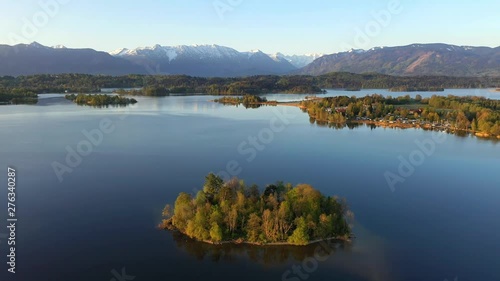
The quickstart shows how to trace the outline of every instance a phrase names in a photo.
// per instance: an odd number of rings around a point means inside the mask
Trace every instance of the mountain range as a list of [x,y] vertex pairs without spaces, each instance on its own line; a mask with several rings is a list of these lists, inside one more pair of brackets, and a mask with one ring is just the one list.
[[339,71],[357,73],[377,72],[383,74],[402,76],[427,75],[462,76],[480,76],[484,75],[493,76],[500,76],[500,47],[493,48],[482,47],[459,46],[444,44],[412,44],[412,45],[396,47],[381,47],[368,50],[354,50],[324,56],[296,72],[301,74],[318,75]]
[[42,74],[77,73],[113,75],[142,74],[180,74],[207,77],[231,77],[274,74],[278,75],[291,74],[319,75],[337,71],[357,73],[375,72],[385,74],[401,76],[424,75],[473,76],[485,75],[500,76],[500,48],[458,46],[445,44],[418,44],[396,47],[383,47],[366,50],[354,50],[329,55],[315,54],[287,56],[281,53],[267,54],[259,50],[240,52],[231,48],[217,45],[165,46],[158,45],[133,49],[121,49],[107,53],[90,49],[70,49],[61,45],[50,47],[34,42],[30,44],[21,44],[13,46],[0,45],[0,76],[8,75],[12,76]]
[[280,53],[273,55],[266,54],[259,50],[243,52],[227,47],[215,45],[201,45],[168,47],[158,45],[130,50],[126,49],[120,49],[109,53],[97,51],[92,49],[70,49],[61,45],[50,47],[34,42],[30,44],[21,44],[13,46],[0,45],[0,75],[18,76],[23,75],[73,73],[117,75],[138,74],[148,74],[152,75],[161,74],[169,75],[182,74],[193,76],[212,77],[231,77],[274,74],[279,75],[289,73],[308,64],[322,55],[287,56]]
[[177,59],[191,59],[197,57],[201,59],[213,58],[222,59],[235,58],[243,56],[243,60],[251,58],[255,55],[263,57],[267,56],[277,62],[285,65],[289,69],[289,65],[284,61],[287,61],[296,68],[300,68],[304,67],[312,62],[316,59],[323,56],[323,54],[287,55],[281,53],[271,54],[265,54],[259,50],[255,50],[248,52],[239,52],[231,48],[215,45],[198,45],[188,46],[184,45],[172,47],[157,45],[153,47],[147,47],[130,50],[125,48],[119,49],[109,53],[114,56],[127,58],[131,60],[137,59],[138,57],[147,58],[154,60],[160,59],[168,60],[169,63]]
[[193,76],[218,76],[222,77],[237,76],[244,76],[264,74],[284,74],[297,69],[290,61],[283,57],[272,57],[259,50],[247,52],[240,52],[231,48],[217,45],[169,46],[164,46],[156,45],[152,47],[139,48],[131,50],[127,49],[120,49],[110,53],[113,57],[125,59],[137,65],[141,65],[151,74],[161,73],[162,74],[187,74]]

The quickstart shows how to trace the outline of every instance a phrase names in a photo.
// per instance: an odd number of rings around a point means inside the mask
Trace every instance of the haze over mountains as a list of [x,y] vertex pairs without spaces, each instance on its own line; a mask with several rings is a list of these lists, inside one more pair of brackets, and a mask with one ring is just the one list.
[[192,76],[215,77],[230,77],[275,74],[302,74],[319,75],[336,71],[359,73],[374,72],[393,75],[436,75],[459,76],[477,76],[481,75],[500,76],[500,48],[478,47],[465,47],[443,44],[415,44],[407,46],[375,48],[368,50],[355,50],[329,55],[316,54],[288,56],[280,53],[274,54],[267,54],[259,50],[243,52],[227,47],[215,45],[171,46],[158,45],[134,49],[120,49],[109,53],[88,49],[70,49],[60,45],[49,48],[35,42],[29,45],[23,44],[14,46],[0,45],[0,75],[9,75],[13,76],[39,74],[77,73],[113,75],[142,74],[183,74]]

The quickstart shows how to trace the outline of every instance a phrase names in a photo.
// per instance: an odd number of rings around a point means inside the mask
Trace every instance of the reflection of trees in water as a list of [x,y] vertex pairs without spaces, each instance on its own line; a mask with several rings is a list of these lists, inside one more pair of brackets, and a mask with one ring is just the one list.
[[[378,129],[376,128],[380,127],[372,123],[360,123],[354,122],[340,123],[333,123],[326,121],[322,121],[318,120],[311,116],[309,119],[310,124],[315,125],[319,127],[323,127],[330,128],[337,130],[341,130],[347,128],[351,130],[361,127],[366,127],[372,130]],[[462,138],[467,138],[475,135],[474,134],[466,131],[458,130],[451,130],[449,129],[441,132],[456,136]],[[434,128],[418,127],[420,129],[431,132],[441,131],[441,129]],[[500,140],[495,138],[477,138],[480,140],[485,140],[492,141],[496,143],[500,142]],[[404,130],[409,128],[391,127],[386,127],[392,129],[402,129]],[[416,127],[412,129],[418,129]]]
[[315,124],[320,127],[326,127],[338,130],[345,129],[343,128],[353,129],[367,125],[366,126],[372,129],[376,128],[376,126],[374,125],[370,125],[362,123],[353,123],[349,122],[345,123],[333,123],[331,122],[318,120],[311,116],[309,120],[310,124]]
[[247,109],[257,109],[263,106],[262,104],[240,104],[228,103],[218,102],[221,104],[225,106],[235,107],[239,107],[242,106]]
[[320,255],[333,255],[337,250],[346,251],[351,251],[352,244],[339,241],[334,241],[314,244],[306,246],[257,246],[245,244],[230,244],[214,245],[193,240],[179,232],[173,230],[172,235],[177,247],[185,251],[199,260],[207,258],[215,262],[224,261],[234,261],[241,258],[247,258],[254,262],[264,264],[268,266],[283,264],[287,262],[291,259],[297,262],[301,262],[306,258],[315,256],[315,250],[321,246]]
[[[357,238],[352,243],[334,242],[330,243],[329,252],[325,252],[323,247],[319,252],[320,257],[328,256],[327,260],[318,260],[318,271],[311,272],[309,280],[337,280],[331,276],[346,276],[344,275],[358,276],[360,280],[375,281],[387,281],[402,280],[395,275],[392,261],[387,258],[386,241],[366,229],[361,224],[356,224],[356,230]],[[178,232],[171,232],[177,247],[199,260],[210,260],[217,263],[232,262],[254,263],[269,268],[273,267],[282,271],[291,270],[293,265],[303,266],[303,261],[314,259],[316,247],[321,247],[321,243],[305,246],[261,246],[226,244],[222,245],[213,245],[195,241]],[[303,280],[291,274],[289,280],[297,280],[293,277]]]
[[256,109],[261,107],[263,105],[259,104],[243,104],[243,106],[247,109]]
[[350,129],[352,130],[353,129],[360,127],[365,127],[363,126],[370,127],[369,125],[361,123],[347,123],[346,126]]

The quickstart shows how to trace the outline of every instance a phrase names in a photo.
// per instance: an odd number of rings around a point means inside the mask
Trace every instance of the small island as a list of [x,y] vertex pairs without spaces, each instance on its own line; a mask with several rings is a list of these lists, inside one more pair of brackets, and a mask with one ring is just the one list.
[[27,91],[16,89],[0,89],[0,104],[36,104],[38,101],[38,95],[35,93],[31,91]]
[[181,193],[176,199],[172,215],[172,208],[168,204],[163,211],[164,220],[160,228],[178,231],[196,240],[212,244],[239,243],[244,243],[256,245],[306,245],[325,240],[335,239],[347,241],[351,238],[351,228],[347,220],[354,216],[348,209],[346,202],[335,197],[325,196],[308,184],[301,184],[294,186],[280,182],[267,186],[262,193],[256,185],[248,187],[243,181],[236,178],[226,182],[217,175],[211,173],[206,176],[203,190],[198,192],[195,197],[187,193]]
[[274,106],[278,104],[277,101],[269,101],[264,97],[253,95],[245,94],[247,95],[245,95],[241,97],[235,97],[227,96],[217,99],[213,100],[214,102],[219,103],[226,105],[234,105],[239,106],[241,103],[244,107],[249,108],[257,108],[263,105],[270,105]]
[[119,106],[124,106],[130,104],[134,104],[138,102],[135,99],[112,95],[98,94],[82,94],[74,95],[76,94],[65,95],[66,99],[70,100],[79,105],[83,105],[94,106],[99,107],[112,105]]
[[412,87],[405,85],[403,86],[399,86],[390,88],[389,91],[392,92],[444,92],[445,89],[441,87]]

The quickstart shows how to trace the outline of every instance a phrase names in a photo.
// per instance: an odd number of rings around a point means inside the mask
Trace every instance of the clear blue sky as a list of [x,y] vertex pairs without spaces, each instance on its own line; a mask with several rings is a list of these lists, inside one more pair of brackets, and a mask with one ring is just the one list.
[[[138,1],[112,0],[1,0],[0,5],[0,43],[11,45],[19,41],[26,43],[34,41],[50,46],[60,44],[73,48],[88,47],[107,52],[121,47],[132,48],[157,44],[166,45],[217,44],[232,47],[240,51],[259,49],[269,53],[280,52],[288,54],[317,53],[332,53],[345,50],[349,46],[366,49],[376,46],[392,46],[416,43],[432,43],[439,42],[462,45],[500,46],[500,0],[488,0],[463,1],[459,0],[399,0],[402,11],[392,14],[389,25],[376,20],[372,13],[383,10],[388,11],[388,4],[396,0],[362,0],[352,1],[322,0],[145,0]],[[68,2],[59,5],[57,12],[47,16],[48,22],[44,23],[44,11],[38,2]],[[32,32],[26,28],[28,22],[33,22],[34,15],[38,15],[38,31]],[[359,29],[367,36],[360,41]],[[215,8],[218,2],[220,11]]]

